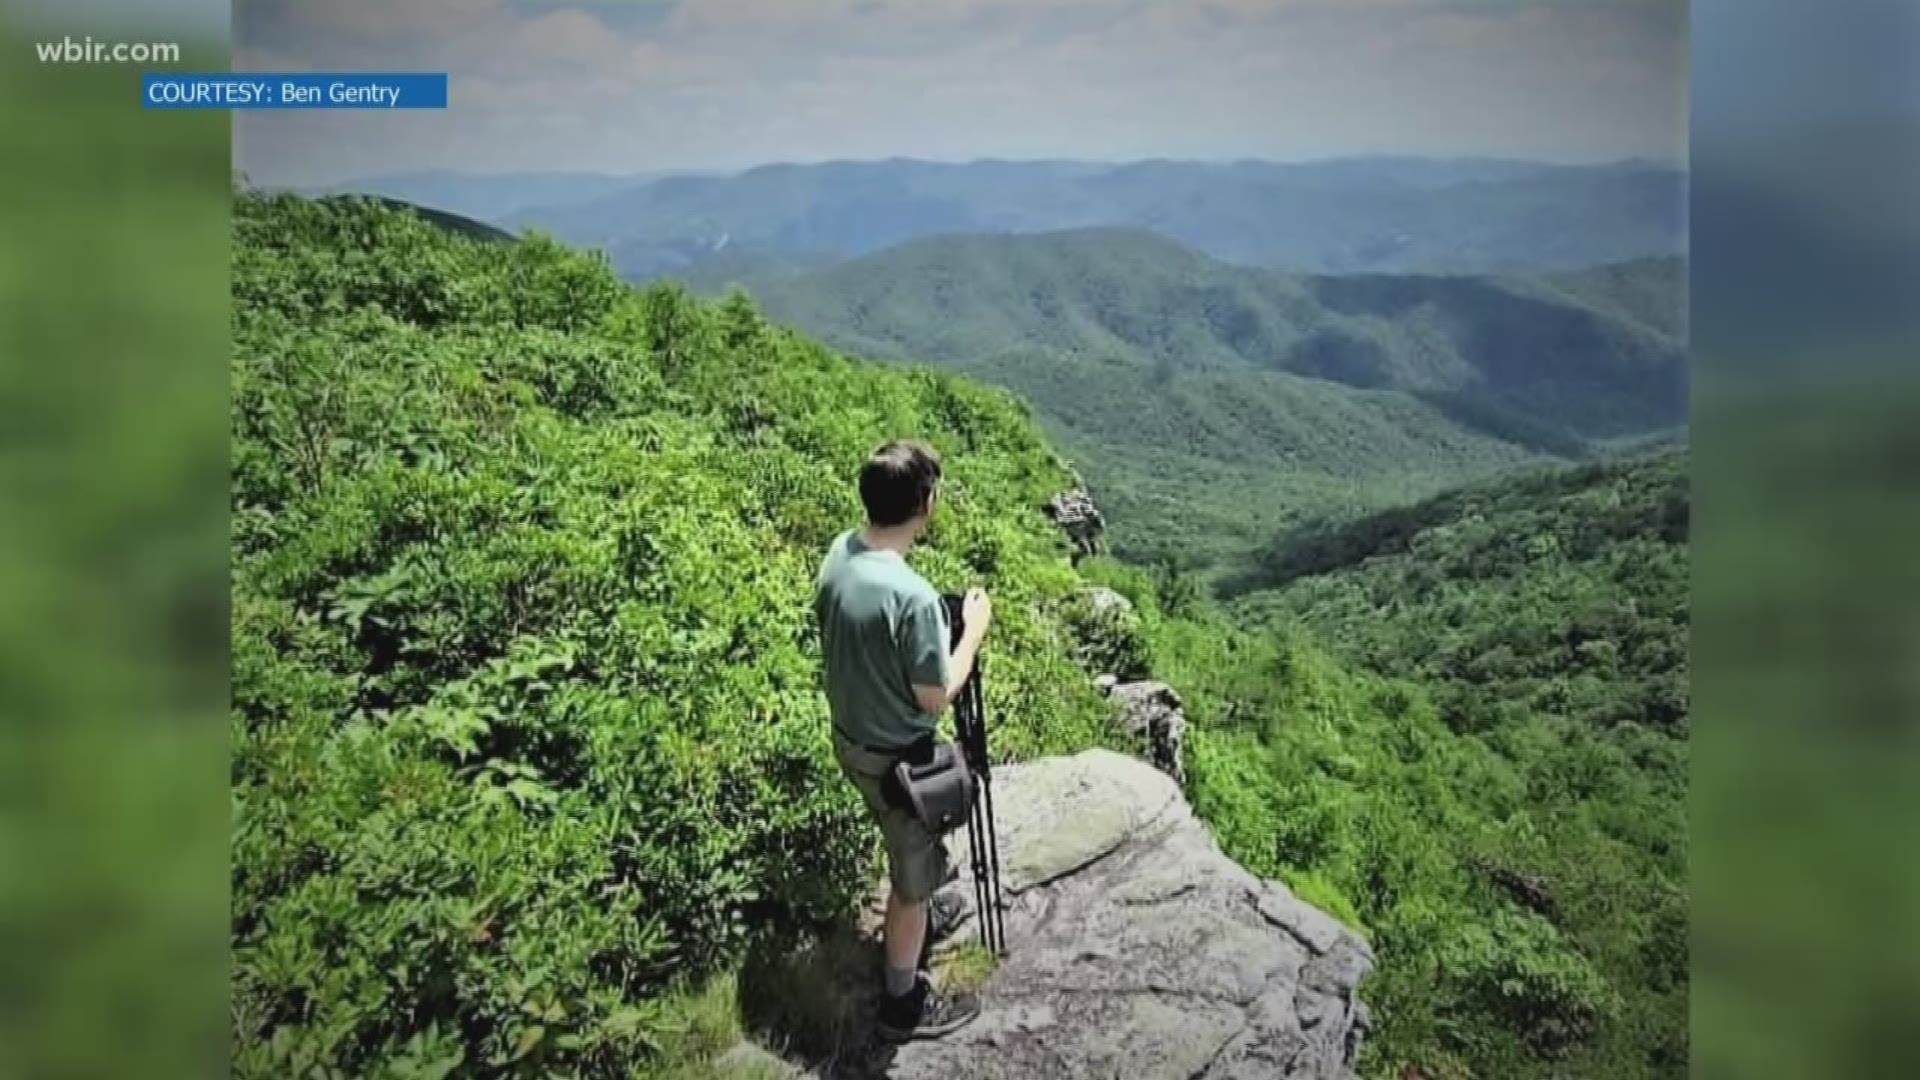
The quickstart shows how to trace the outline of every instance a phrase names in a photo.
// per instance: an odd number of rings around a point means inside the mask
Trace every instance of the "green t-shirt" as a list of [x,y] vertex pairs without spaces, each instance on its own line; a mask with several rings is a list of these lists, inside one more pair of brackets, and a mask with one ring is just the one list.
[[901,748],[934,729],[938,718],[919,709],[911,686],[945,686],[948,678],[948,620],[939,594],[894,551],[868,547],[855,530],[836,538],[819,571],[814,605],[823,643],[827,695],[834,726],[854,743],[887,748]]

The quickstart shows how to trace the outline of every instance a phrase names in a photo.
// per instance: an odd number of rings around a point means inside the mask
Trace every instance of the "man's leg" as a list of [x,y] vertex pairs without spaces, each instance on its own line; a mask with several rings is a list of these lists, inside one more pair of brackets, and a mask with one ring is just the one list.
[[897,890],[890,890],[886,910],[884,930],[886,992],[893,996],[905,995],[914,988],[916,973],[921,965],[928,927],[927,902],[911,902],[903,899]]
[[879,1033],[889,1040],[936,1037],[959,1028],[979,1015],[979,1004],[969,995],[946,995],[935,988],[920,967],[929,933],[930,899],[950,871],[944,844],[904,811],[888,806],[881,789],[881,774],[889,763],[835,738],[835,750],[844,771],[855,784],[880,825],[888,856],[890,887],[883,929],[886,994],[880,1008]]
[[[888,1041],[938,1037],[963,1026],[980,1016],[980,1005],[972,995],[946,993],[934,986],[932,978],[922,966],[925,959],[924,948],[929,937],[930,899],[943,871],[943,859],[925,856],[929,848],[923,847],[892,867],[894,882],[888,898],[884,945],[886,994],[879,1009],[878,1034]],[[937,840],[930,850],[939,851]]]

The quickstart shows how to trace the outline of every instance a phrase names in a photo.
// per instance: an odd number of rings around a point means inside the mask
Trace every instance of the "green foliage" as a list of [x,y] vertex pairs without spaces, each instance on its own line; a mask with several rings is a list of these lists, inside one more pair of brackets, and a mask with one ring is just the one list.
[[539,238],[509,245],[449,236],[413,214],[366,202],[239,196],[236,205],[232,385],[233,709],[233,1060],[238,1075],[623,1075],[672,1048],[671,987],[735,965],[761,929],[806,926],[841,914],[868,880],[873,837],[830,762],[809,605],[816,562],[835,532],[858,521],[851,476],[872,445],[890,436],[925,437],[946,454],[952,484],[920,566],[943,589],[980,582],[996,592],[996,747],[1012,757],[1082,746],[1108,737],[1104,711],[1068,658],[1056,612],[1079,584],[1040,505],[1067,481],[1016,401],[942,374],[862,366],[767,324],[742,300],[709,306],[670,286],[633,293],[603,265]]
[[741,1040],[739,989],[736,976],[724,973],[697,987],[676,987],[650,1004],[647,1018],[652,1036],[658,1040],[655,1065],[639,1071],[644,1080],[693,1080],[714,1075],[710,1061]]
[[1686,458],[1667,457],[1517,478],[1342,525],[1302,531],[1274,552],[1266,585],[1216,613],[1149,620],[1158,675],[1179,686],[1188,704],[1191,798],[1232,855],[1359,927],[1375,944],[1380,966],[1365,990],[1379,1024],[1366,1049],[1369,1074],[1398,1075],[1409,1064],[1432,1076],[1673,1076],[1686,1065]]
[[[1548,1059],[1558,1058],[1590,1036],[1598,1019],[1614,1009],[1615,993],[1578,952],[1569,949],[1553,925],[1511,910],[1500,910],[1487,924],[1466,924],[1449,937],[1440,956],[1440,970],[1450,989],[1475,1007],[1478,1015],[1502,1027],[1525,1033],[1528,1048]],[[1460,1024],[1450,1031],[1461,1053],[1471,1058],[1512,1053],[1503,1035]]]
[[975,992],[985,984],[998,967],[999,959],[992,951],[976,941],[959,943],[946,955],[935,960],[935,975],[941,986],[962,992]]
[[412,213],[445,231],[472,239],[493,242],[512,242],[515,238],[513,234],[474,218],[420,202],[369,192],[351,197],[368,198],[396,209]]

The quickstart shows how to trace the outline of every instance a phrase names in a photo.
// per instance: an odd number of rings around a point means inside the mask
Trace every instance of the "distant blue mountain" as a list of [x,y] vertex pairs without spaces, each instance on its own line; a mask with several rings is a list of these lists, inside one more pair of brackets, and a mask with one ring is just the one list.
[[387,197],[495,224],[524,209],[600,198],[649,180],[648,176],[558,172],[470,173],[445,170],[434,170],[374,176],[300,190],[306,195],[361,194]]
[[1065,161],[941,163],[901,159],[760,167],[734,176],[675,176],[515,211],[503,222],[608,251],[617,269],[633,278],[692,271],[733,249],[808,262],[863,255],[928,235],[963,233],[1033,233],[1092,227],[1144,228],[1221,260],[1243,265],[1325,273],[1568,269],[1685,251],[1686,174],[1674,166],[1642,161],[1583,166],[1486,159],[1371,157],[1298,163],[1153,161],[1113,164]]

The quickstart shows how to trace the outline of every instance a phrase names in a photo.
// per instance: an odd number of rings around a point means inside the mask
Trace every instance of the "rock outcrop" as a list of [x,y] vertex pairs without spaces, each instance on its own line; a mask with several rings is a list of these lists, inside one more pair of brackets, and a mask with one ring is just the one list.
[[[974,1024],[940,1040],[908,1044],[891,1053],[883,1074],[902,1080],[1009,1080],[1038,1077],[1127,1077],[1139,1080],[1350,1077],[1369,1015],[1354,990],[1373,962],[1367,945],[1337,921],[1226,858],[1169,776],[1135,759],[1105,750],[995,769],[994,791],[1002,856],[1009,954],[980,991],[985,1012]],[[972,898],[964,830],[950,840],[963,879],[953,886]],[[965,941],[976,932],[972,920],[958,934]]]
[[1132,615],[1134,610],[1132,603],[1127,597],[1115,590],[1103,587],[1095,587],[1087,590],[1087,599],[1093,613],[1100,616],[1128,617]]
[[1105,529],[1105,519],[1086,490],[1077,487],[1056,495],[1046,504],[1045,509],[1050,519],[1064,531],[1074,546],[1076,557],[1098,554],[1102,549],[1102,539]]
[[1105,682],[1104,677],[1095,684],[1118,705],[1123,725],[1130,735],[1142,741],[1150,761],[1184,787],[1183,744],[1187,721],[1180,698],[1168,684],[1159,681]]
[[1117,591],[1101,587],[1088,588],[1064,609],[1064,621],[1071,635],[1074,658],[1082,669],[1090,673],[1100,672],[1109,673],[1117,680],[1145,679],[1151,668],[1151,647],[1140,618],[1129,599]]

